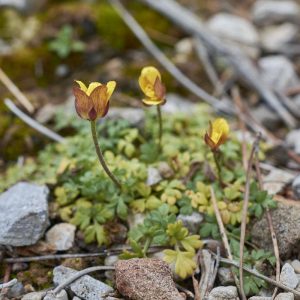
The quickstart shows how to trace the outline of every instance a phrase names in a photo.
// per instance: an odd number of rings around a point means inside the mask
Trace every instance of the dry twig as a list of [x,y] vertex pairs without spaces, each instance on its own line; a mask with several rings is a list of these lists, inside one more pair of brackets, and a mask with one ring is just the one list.
[[55,141],[61,143],[66,141],[63,137],[47,128],[39,123],[35,120],[30,117],[23,112],[9,99],[5,99],[4,102],[11,112],[12,112],[28,125],[49,138]]
[[0,67],[0,80],[6,87],[26,109],[28,112],[33,113],[34,109],[33,105],[31,103],[28,99],[19,89],[10,79],[4,72]]
[[[248,268],[249,267],[242,266],[243,270],[252,275],[263,280],[272,285],[284,290],[288,292],[290,292],[297,296],[300,296],[300,292],[289,287],[266,276]],[[239,262],[221,257],[220,260],[220,262],[225,264],[233,266],[237,268],[240,268],[240,266]],[[213,255],[215,255],[214,252]]]
[[[212,189],[212,185],[210,188],[211,195],[211,199],[213,206],[215,214],[220,232],[223,243],[224,246],[226,251],[227,257],[231,260],[233,260],[233,258],[228,240],[226,232],[222,219],[220,212],[217,205],[217,202],[213,188]],[[241,287],[238,279],[233,272],[233,274],[236,285],[238,288],[241,293]]]
[[262,135],[258,134],[253,144],[251,151],[247,169],[246,178],[245,192],[244,197],[242,213],[241,231],[240,240],[240,253],[239,251],[240,258],[240,262],[239,275],[241,294],[243,300],[247,299],[244,291],[243,282],[243,264],[244,248],[246,229],[247,217],[249,201],[250,183],[251,173],[254,156],[258,149],[258,146],[261,136]]
[[[280,257],[279,252],[278,243],[277,239],[272,220],[272,217],[268,208],[268,206],[266,209],[266,213],[268,224],[270,230],[273,246],[274,253],[276,260],[276,281],[279,282],[280,278]],[[255,155],[255,167],[258,181],[260,189],[263,190],[263,184],[262,175],[260,169],[259,161],[257,155]],[[278,289],[276,287],[272,296],[272,299],[274,299],[277,293]]]

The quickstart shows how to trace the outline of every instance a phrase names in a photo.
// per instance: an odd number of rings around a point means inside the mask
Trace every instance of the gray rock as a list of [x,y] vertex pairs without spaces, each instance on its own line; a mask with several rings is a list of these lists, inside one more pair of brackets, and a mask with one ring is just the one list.
[[252,109],[251,110],[253,117],[263,125],[270,130],[274,130],[276,128],[280,127],[282,123],[280,117],[267,106],[263,104],[260,104],[260,105]]
[[[107,266],[114,266],[119,259],[118,255],[109,255],[111,256],[107,256],[104,261],[104,265]],[[105,271],[105,274],[106,278],[112,281],[114,281],[115,274],[113,270],[109,270]]]
[[298,284],[298,277],[295,272],[293,268],[290,264],[286,263],[285,263],[282,268],[280,276],[280,282],[285,285],[291,288],[296,288],[296,287]]
[[273,298],[271,297],[257,296],[252,296],[254,297],[250,297],[249,300],[270,300]]
[[[275,232],[278,240],[279,252],[282,259],[286,259],[290,257],[294,253],[298,253],[299,249],[300,237],[300,207],[289,203],[283,203],[279,202],[277,208],[271,211],[272,218]],[[269,230],[266,214],[264,214],[262,218],[254,223],[251,230],[252,241],[260,247],[264,249],[272,251],[273,247],[272,242],[270,235]]]
[[254,3],[252,13],[252,17],[255,23],[262,25],[271,24],[284,21],[295,20],[299,17],[300,8],[296,2],[289,0],[282,0],[278,1],[268,0],[259,0]]
[[257,57],[259,53],[257,46],[259,42],[259,37],[257,32],[255,28],[248,20],[233,14],[225,13],[218,13],[211,18],[207,23],[207,27],[215,34],[218,36],[226,43],[230,46],[237,47],[241,48],[244,52],[252,57]]
[[287,146],[294,150],[297,154],[300,154],[300,129],[295,129],[297,130],[291,130],[286,137],[286,142]]
[[275,298],[275,300],[294,300],[294,294],[289,292],[290,293],[282,293],[278,294]]
[[[76,296],[71,299],[73,300],[82,300],[78,297]],[[107,300],[107,298],[105,299]]]
[[197,212],[194,212],[190,215],[186,215],[180,214],[177,216],[177,220],[181,220],[184,226],[188,228],[189,232],[193,234],[198,234],[199,232],[200,226],[204,218],[203,215]]
[[32,12],[37,10],[45,4],[47,0],[36,1],[34,0],[0,0],[0,9],[2,6],[6,6],[14,8],[23,12]]
[[155,185],[161,181],[162,181],[162,178],[160,174],[159,170],[153,167],[149,167],[147,171],[148,172],[147,177],[146,183],[148,186],[152,186]]
[[12,286],[13,287],[8,288],[7,294],[6,294],[9,299],[14,298],[18,298],[22,296],[25,292],[25,290],[23,284],[21,282],[17,282],[17,283]]
[[190,58],[193,52],[193,39],[191,38],[184,38],[179,41],[179,42],[175,44],[175,51],[176,53],[174,58],[172,59],[177,63],[186,63]]
[[76,228],[74,225],[67,223],[62,223],[54,225],[50,230],[47,231],[46,236],[46,240],[52,247],[58,251],[64,251],[68,250],[73,246],[75,235]]
[[183,113],[184,114],[195,114],[196,112],[195,108],[196,106],[195,104],[188,101],[184,98],[179,96],[180,95],[169,93],[171,94],[167,94],[166,98],[167,100],[166,104],[162,106],[162,111],[169,114]]
[[50,292],[46,294],[46,296],[42,299],[45,300],[68,300],[68,295],[67,293],[64,289],[62,290],[56,295],[54,295],[54,294]]
[[297,175],[294,179],[292,185],[293,192],[294,196],[298,199],[300,199],[300,175]]
[[209,295],[208,299],[211,300],[238,300],[238,295],[237,288],[234,286],[220,286],[213,289],[212,290]]
[[42,291],[38,292],[32,292],[27,294],[22,297],[22,300],[42,300],[46,293],[45,291]]
[[262,45],[266,51],[279,51],[284,49],[287,45],[290,42],[295,38],[298,32],[298,28],[294,25],[290,23],[284,23],[284,24],[273,26],[268,27],[263,30],[260,35]]
[[296,87],[299,83],[299,79],[295,71],[294,67],[292,63],[289,59],[282,55],[272,55],[261,58],[258,62],[259,67],[261,72],[261,77],[264,82],[272,88],[278,91],[285,92],[289,88]]
[[[100,281],[95,279],[88,275],[85,275],[77,280],[70,284],[70,288],[73,293],[77,296],[83,299],[88,300],[100,300],[105,298],[103,297],[114,290],[111,287]],[[69,278],[71,276],[77,273],[77,271],[73,269],[62,266],[57,266],[59,267],[54,268],[53,273],[54,277],[53,278],[54,284],[57,285]]]
[[48,218],[48,203],[47,201],[49,193],[49,189],[45,186],[40,186],[24,182],[20,182],[13,186],[8,190],[0,195],[0,244],[15,246],[26,246],[35,244],[43,235],[49,223]]
[[137,108],[129,108],[111,107],[107,116],[108,119],[122,119],[126,120],[131,124],[135,126],[138,126],[142,125],[145,117],[145,113],[143,109]]
[[271,170],[271,171],[264,179],[264,190],[265,190],[270,194],[275,194],[281,191],[287,184],[291,182],[294,177],[294,175],[288,172],[284,171],[280,169],[275,168]]
[[[296,273],[299,274],[300,274],[300,261],[298,260],[293,260],[291,263],[291,265]],[[300,279],[299,282],[300,284]]]
[[218,278],[221,284],[222,285],[226,285],[234,283],[234,278],[230,269],[231,268],[221,267],[218,270]]

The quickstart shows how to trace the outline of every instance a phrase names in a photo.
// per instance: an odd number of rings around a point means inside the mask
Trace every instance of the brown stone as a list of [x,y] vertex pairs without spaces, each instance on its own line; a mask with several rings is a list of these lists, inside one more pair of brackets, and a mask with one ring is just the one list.
[[171,271],[168,265],[164,262],[158,259],[149,258],[141,259],[134,258],[129,260],[120,260],[115,264],[116,283],[116,287],[121,294],[133,300],[184,300],[185,298],[178,291],[173,280]]

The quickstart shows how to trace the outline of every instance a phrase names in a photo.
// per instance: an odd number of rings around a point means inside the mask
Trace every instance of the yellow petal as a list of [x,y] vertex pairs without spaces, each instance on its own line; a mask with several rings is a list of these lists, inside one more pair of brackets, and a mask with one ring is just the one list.
[[229,131],[229,126],[226,120],[222,118],[217,118],[212,124],[211,136],[210,137],[212,141],[216,144],[218,143],[221,138],[225,140],[227,138]]
[[101,86],[101,83],[97,82],[94,82],[90,83],[86,91],[86,93],[88,96],[91,95],[91,94],[94,90],[96,87]]
[[116,86],[116,82],[114,81],[109,81],[109,83],[108,81],[106,85],[107,89],[107,93],[108,101],[109,99],[114,91],[114,90]]
[[74,81],[79,85],[81,90],[85,92],[87,91],[87,87],[86,86],[82,81],[76,80]]
[[159,78],[161,81],[161,77],[160,72],[154,67],[150,66],[142,69],[141,74],[139,78],[139,83],[140,87],[146,96],[150,98],[154,98],[155,96],[155,92],[154,85],[157,78]]
[[164,99],[159,100],[161,99],[154,99],[156,98],[150,99],[152,98],[147,98],[142,100],[145,105],[150,105],[148,106],[156,105],[160,105],[166,102],[165,101]]

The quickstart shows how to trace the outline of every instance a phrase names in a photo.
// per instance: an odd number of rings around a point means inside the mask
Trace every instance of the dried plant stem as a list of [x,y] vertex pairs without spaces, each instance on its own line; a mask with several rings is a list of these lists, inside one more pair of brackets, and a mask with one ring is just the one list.
[[249,201],[250,187],[250,183],[251,173],[254,156],[258,148],[258,144],[261,136],[262,135],[258,134],[253,144],[251,151],[247,169],[246,178],[245,192],[244,197],[242,215],[241,229],[240,242],[240,260],[239,275],[241,295],[242,299],[245,300],[247,299],[244,291],[243,284],[243,263],[244,247],[246,230],[247,216]]
[[[271,215],[268,206],[266,209],[266,213],[268,224],[270,230],[273,246],[274,253],[276,260],[276,281],[279,282],[280,278],[280,257],[279,252],[278,243],[277,239],[272,220],[272,216]],[[258,181],[260,189],[263,190],[263,183],[262,176],[259,164],[259,160],[256,154],[255,157],[255,167]],[[278,289],[278,287],[276,287],[271,298],[274,299],[277,293]]]
[[25,107],[28,112],[32,113],[34,112],[34,108],[33,106],[28,99],[19,89],[10,79],[0,67],[0,80],[17,100]]
[[98,271],[115,270],[115,267],[111,266],[94,266],[96,267],[91,267],[83,270],[76,273],[65,281],[59,285],[52,291],[51,292],[55,295],[57,295],[60,291],[73,282],[79,278],[87,274]]
[[160,105],[157,105],[157,113],[159,125],[158,143],[158,150],[160,151],[162,147],[162,141],[161,143],[162,137],[162,116],[161,109]]
[[[225,248],[227,256],[230,260],[233,260],[233,258],[228,240],[226,232],[222,219],[220,212],[217,205],[217,202],[213,188],[210,185],[211,199],[215,214],[220,232],[223,244]],[[241,289],[239,281],[236,275],[232,272],[236,285],[240,291]]]
[[96,122],[94,121],[90,121],[91,126],[91,130],[94,144],[95,148],[99,161],[107,175],[108,175],[117,187],[121,190],[122,188],[121,184],[118,180],[109,169],[105,161],[101,150],[99,146],[96,129]]
[[[256,271],[249,269],[248,267],[242,266],[243,270],[252,275],[265,281],[270,284],[275,286],[288,292],[290,292],[297,296],[300,296],[300,292],[285,285],[272,279],[271,278],[259,273]],[[233,266],[237,268],[240,268],[240,264],[237,262],[236,261],[220,257],[220,262],[225,264]],[[215,257],[217,255],[213,253],[212,253]]]

